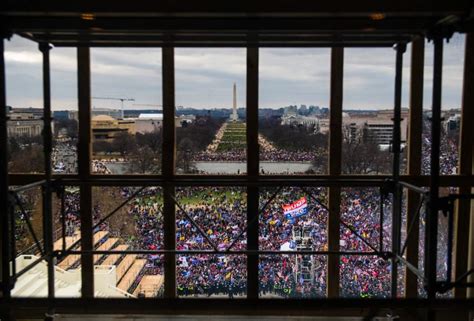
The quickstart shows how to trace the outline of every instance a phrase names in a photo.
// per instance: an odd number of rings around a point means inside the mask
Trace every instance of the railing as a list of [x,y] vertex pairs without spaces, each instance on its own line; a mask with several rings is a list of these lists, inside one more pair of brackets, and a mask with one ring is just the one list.
[[[385,260],[394,259],[403,264],[413,273],[422,280],[425,286],[428,282],[426,277],[420,270],[405,259],[404,255],[411,232],[415,227],[414,222],[419,216],[424,203],[426,205],[429,190],[404,182],[400,182],[399,186],[421,194],[416,214],[408,224],[408,232],[405,242],[398,253],[383,249],[384,202],[389,193],[393,193],[394,185],[391,180],[385,180],[379,184],[380,198],[380,206],[379,243],[376,248],[361,235],[351,226],[341,220],[341,225],[348,229],[372,251],[319,251],[307,250],[285,251],[257,250],[231,250],[237,241],[247,230],[250,225],[255,224],[259,216],[252,220],[247,225],[227,248],[223,250],[218,249],[194,219],[187,214],[177,200],[173,197],[174,204],[182,210],[186,217],[201,235],[211,246],[213,250],[132,250],[120,251],[110,250],[102,251],[98,250],[86,251],[73,249],[81,242],[80,238],[69,247],[51,253],[54,257],[58,258],[70,255],[80,255],[85,253],[105,255],[110,254],[118,254],[122,255],[133,254],[149,255],[164,254],[182,255],[191,254],[214,254],[269,255],[299,255],[303,254],[318,255],[350,255],[354,256],[375,255]],[[450,195],[440,199],[440,210],[448,217],[448,251],[446,280],[437,282],[437,292],[443,293],[454,287],[472,287],[473,283],[463,282],[474,270],[470,270],[456,280],[451,281],[452,267],[453,232],[453,220],[454,200],[459,199],[472,199],[474,195]],[[37,238],[31,226],[28,215],[22,215],[35,241],[34,246],[41,249],[41,257],[27,266],[17,273],[14,261],[12,262],[13,278],[15,280],[42,261],[46,255],[41,247],[41,242]],[[93,229],[108,220],[133,199],[139,196],[147,186],[141,186],[124,201],[94,225]],[[11,191],[12,201],[24,211],[21,200],[16,193],[25,191],[29,189],[44,185],[44,180]],[[305,188],[310,184],[304,183],[304,187],[300,187],[314,202],[329,212],[329,208]],[[271,196],[259,211],[260,214],[281,191],[281,186]],[[64,206],[62,206],[61,216],[64,217]],[[10,215],[15,211],[12,205]],[[65,236],[63,232],[63,245]],[[318,182],[317,186],[323,185]],[[329,181],[325,183],[330,185]]]

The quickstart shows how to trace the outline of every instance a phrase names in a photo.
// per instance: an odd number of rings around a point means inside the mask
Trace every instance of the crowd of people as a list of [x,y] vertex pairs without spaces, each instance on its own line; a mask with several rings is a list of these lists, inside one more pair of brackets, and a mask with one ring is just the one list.
[[[246,249],[246,238],[244,230],[246,225],[246,195],[242,188],[196,187],[189,187],[176,190],[176,198],[180,204],[176,213],[176,250],[211,250],[215,248],[224,252],[232,246],[231,250],[242,250]],[[311,196],[299,188],[285,188],[265,207],[268,200],[273,196],[274,190],[263,190],[260,198],[259,235],[259,249],[264,250],[279,250],[294,242],[294,229],[304,228],[310,231],[311,249],[324,251],[328,249],[327,240],[327,227],[328,213],[324,204],[327,202],[326,190],[321,188],[310,189]],[[246,289],[246,259],[244,255],[202,254],[198,255],[179,255],[177,259],[177,290],[180,295],[206,296],[217,295],[233,297],[243,295]],[[311,257],[312,271],[311,279],[303,279],[299,274],[301,267],[297,264],[306,256],[300,255],[265,255],[260,257],[259,265],[260,291],[261,295],[291,297],[321,297],[325,295],[326,287],[326,257],[322,255]],[[345,296],[387,297],[390,290],[390,264],[377,256],[343,256],[340,261],[341,267],[341,292]],[[341,218],[355,229],[369,242],[377,247],[379,237],[378,190],[347,189],[343,191],[341,210]],[[161,202],[160,192],[147,190],[130,205],[129,214],[135,218],[138,244],[134,245],[143,249],[160,249],[163,245]],[[305,196],[308,202],[307,214],[290,221],[282,212],[282,204],[290,203],[300,196]],[[365,244],[347,229],[341,228],[341,250],[356,251],[371,251]],[[390,219],[387,215],[384,226],[384,243],[387,248],[391,237],[389,231]],[[149,255],[149,264],[160,270],[162,257]],[[124,197],[131,193],[124,190]],[[387,202],[387,213],[390,206]],[[189,217],[196,223],[196,227]]]
[[[245,162],[247,158],[245,146],[245,132],[236,132],[241,136],[236,136],[235,132],[232,133],[233,137],[240,137],[240,140],[234,141],[225,141],[226,133],[230,129],[227,129],[229,123],[224,123],[221,128],[217,131],[215,138],[211,144],[203,151],[193,152],[191,156],[192,161],[199,162],[207,161],[220,162]],[[285,150],[277,148],[262,135],[258,134],[258,141],[260,148],[260,160],[271,162],[311,162],[320,157],[327,156],[327,150],[320,149],[314,150],[303,150],[299,149],[289,150]],[[220,148],[220,144],[225,144],[227,148]]]
[[[383,227],[380,226],[380,191],[376,188],[367,188],[363,189],[347,188],[342,190],[341,201],[341,221],[355,229],[373,248],[380,249],[380,232],[382,232],[383,249],[387,251],[391,251],[391,226],[392,222],[391,215],[391,200],[386,199],[384,204]],[[380,257],[373,256],[342,256],[340,264],[340,282],[344,285],[341,289],[343,296],[378,297],[388,297],[390,293],[391,267],[390,262]],[[341,237],[340,250],[345,251],[357,251],[372,252],[371,248],[345,226],[341,226]]]
[[[327,150],[316,150],[312,151],[298,150],[288,150],[274,149],[272,150],[262,150],[260,154],[260,161],[273,162],[311,162],[318,158],[327,157]],[[245,162],[247,158],[245,149],[233,149],[228,151],[216,152],[210,152],[206,151],[193,153],[192,158],[193,161],[238,162]]]
[[[246,255],[231,254],[233,250],[246,250],[246,193],[243,187],[185,187],[176,189],[176,198],[180,206],[176,207],[176,250],[213,250],[226,251],[231,248],[230,254],[177,255],[176,276],[178,294],[184,296],[243,296],[246,292],[247,272]],[[308,192],[296,187],[285,187],[273,198],[274,189],[267,188],[260,191],[259,236],[259,249],[274,251],[285,249],[296,250],[295,230],[309,230],[311,250],[328,251],[328,228],[327,191],[323,188],[311,188]],[[260,294],[264,296],[291,297],[324,297],[326,292],[327,255],[280,254],[259,256],[259,278]],[[391,200],[385,200],[383,226],[380,226],[380,194],[377,188],[343,188],[341,194],[341,221],[350,226],[375,248],[379,248],[380,231],[383,231],[382,239],[384,248],[390,251],[391,241]],[[339,259],[341,295],[347,297],[386,297],[390,296],[391,262],[375,255],[341,255]],[[134,223],[135,236],[126,240],[133,249],[160,250],[164,246],[162,191],[157,187],[148,187],[126,205],[127,213]],[[269,145],[261,150],[260,159],[266,161],[310,162],[315,160],[315,154],[327,156],[327,150],[309,151],[280,150]],[[456,139],[441,133],[440,174],[455,174],[457,170],[458,156]],[[216,152],[217,144],[213,144],[209,150],[192,154],[193,161],[246,161],[246,149]],[[79,227],[79,193],[66,193],[66,235],[72,235]],[[341,224],[340,233],[340,250],[370,252],[371,248],[348,228]],[[301,197],[305,197],[308,203],[307,212],[299,218],[287,219],[281,206],[290,203]],[[423,174],[429,174],[430,161],[430,138],[429,127],[425,119],[423,135],[422,164]],[[146,268],[156,274],[163,274],[163,255],[143,255],[148,260]],[[447,231],[441,226],[438,257],[446,256]],[[92,160],[92,169],[94,173],[110,174],[105,161]],[[62,147],[54,150],[53,161],[65,163],[61,157],[75,151]],[[301,261],[311,262],[310,278],[301,274]],[[438,274],[441,279],[447,268],[445,260],[438,260]],[[134,188],[121,188],[121,198],[126,199],[134,192]],[[96,223],[103,215],[100,206],[95,206],[93,216]],[[420,236],[420,259],[424,256],[423,237]],[[421,214],[420,227],[423,234],[424,218]],[[105,224],[98,229],[109,229],[109,225]],[[224,130],[218,132],[221,139]],[[406,214],[402,223],[406,225]]]
[[[442,129],[440,137],[440,175],[457,175],[458,161],[459,161],[458,136],[449,135]],[[431,161],[431,123],[428,119],[424,119],[423,123],[422,142],[422,175],[430,175]]]
[[77,149],[74,143],[73,143],[69,142],[56,142],[56,143],[52,150],[51,158],[53,166],[53,171],[64,174],[73,174],[77,173],[78,164],[77,163]]
[[[177,200],[182,204],[176,213],[176,250],[211,250],[216,248],[220,251],[225,251],[233,245],[232,250],[245,250],[245,235],[239,236],[241,232],[245,228],[246,214],[246,194],[242,188],[235,187],[231,188],[225,188],[215,187],[209,188],[192,187],[177,190]],[[192,256],[179,256],[177,264],[177,284],[178,294],[187,295],[227,295],[231,297],[244,295],[246,287],[246,258],[242,255],[219,255],[203,254]],[[197,222],[198,226],[193,225],[192,221]],[[202,235],[198,229],[199,228],[206,236]]]
[[108,168],[106,163],[104,161],[98,160],[92,160],[92,173],[99,174],[110,174],[112,173],[110,169]]
[[[209,296],[213,295],[233,297],[245,295],[247,276],[246,255],[232,254],[232,250],[246,250],[246,193],[243,187],[185,187],[176,189],[176,199],[179,204],[176,209],[176,249],[181,251],[192,250],[230,250],[229,254],[206,254],[178,255],[176,265],[177,291],[180,296]],[[328,227],[327,192],[325,188],[302,189],[294,187],[285,187],[275,195],[276,189],[268,188],[260,190],[260,211],[258,220],[259,232],[259,249],[272,251],[300,249],[295,231],[307,230],[310,240],[305,248],[315,251],[328,251]],[[327,255],[278,254],[274,255],[261,255],[259,262],[259,283],[261,295],[279,297],[324,297],[326,292]],[[379,248],[381,229],[384,249],[391,250],[391,199],[385,199],[383,226],[380,230],[380,196],[378,188],[343,188],[341,192],[341,221],[349,226],[375,248]],[[391,262],[375,255],[340,255],[340,273],[341,295],[347,297],[390,297]],[[131,249],[162,250],[164,242],[162,190],[158,187],[148,187],[126,205],[126,212],[134,223],[134,236],[125,240]],[[65,210],[66,218],[66,235],[74,235],[80,224],[78,191],[71,191],[66,194]],[[340,233],[340,250],[372,252],[371,248],[348,228],[341,224]],[[307,201],[307,212],[303,215],[290,220],[283,211],[282,205],[290,203],[304,196]],[[163,255],[142,255],[148,260],[146,268],[156,274],[163,274]],[[446,255],[447,231],[440,227],[441,238],[438,253],[440,258]],[[310,278],[302,276],[301,260],[311,262]],[[93,221],[98,222],[104,215],[99,202],[93,209]],[[131,196],[136,188],[121,188],[118,195],[125,199]],[[447,268],[445,260],[439,260],[438,273],[442,279]],[[96,230],[110,230],[109,224],[105,223]],[[422,214],[420,228],[423,234],[424,218]],[[420,241],[420,257],[423,258],[423,247]],[[402,222],[406,227],[406,214]],[[56,223],[60,224],[58,215]]]

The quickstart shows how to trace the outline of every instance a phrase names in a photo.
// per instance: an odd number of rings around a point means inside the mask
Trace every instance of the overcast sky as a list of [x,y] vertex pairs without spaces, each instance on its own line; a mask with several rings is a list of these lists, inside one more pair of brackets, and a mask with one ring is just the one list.
[[[329,106],[330,49],[320,48],[316,49],[298,48],[293,49],[265,48],[260,50],[260,107],[277,108],[297,104]],[[207,49],[177,48],[175,52],[176,82],[176,106],[203,108],[232,107],[232,84],[237,83],[238,107],[245,107],[245,84],[246,58],[245,49],[239,48]],[[92,48],[91,53],[92,97],[132,97],[136,102],[125,102],[126,108],[154,108],[135,104],[160,105],[162,100],[161,81],[161,49],[142,49]],[[344,109],[380,109],[393,107],[395,51],[390,48],[368,49],[345,49],[344,80]],[[16,107],[42,107],[41,55],[34,43],[16,36],[6,43],[7,104]],[[77,109],[77,75],[76,50],[72,48],[54,48],[51,52],[52,103],[53,109]],[[443,108],[460,108],[462,89],[462,76],[464,48],[464,36],[456,35],[445,47],[443,77]],[[429,108],[431,103],[432,59],[432,44],[427,42],[425,60],[425,108]],[[404,56],[403,85],[403,105],[408,106],[408,92],[410,47]],[[96,107],[120,108],[120,101],[92,99],[92,105]]]

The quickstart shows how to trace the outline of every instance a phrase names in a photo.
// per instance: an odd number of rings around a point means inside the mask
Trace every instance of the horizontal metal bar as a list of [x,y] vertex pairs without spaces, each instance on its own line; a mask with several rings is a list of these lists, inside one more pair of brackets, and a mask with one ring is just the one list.
[[[327,317],[328,309],[334,309],[339,313],[343,313],[342,309],[353,308],[352,316],[361,313],[361,308],[371,308],[375,306],[380,309],[402,308],[411,307],[416,309],[431,308],[436,310],[455,309],[471,310],[474,305],[474,299],[447,299],[437,298],[430,300],[421,298],[413,299],[389,299],[375,298],[371,299],[351,298],[315,298],[295,299],[289,298],[284,300],[277,298],[259,298],[255,299],[241,298],[232,300],[224,298],[191,298],[174,298],[170,299],[164,298],[142,298],[135,300],[131,300],[111,298],[59,298],[52,300],[45,298],[14,298],[8,301],[0,303],[1,308],[9,307],[20,311],[27,307],[30,318],[33,309],[37,308],[45,309],[54,303],[55,313],[79,313],[116,314],[122,312],[140,314],[147,314],[151,313],[175,315],[177,310],[181,314],[201,314],[208,315],[211,308],[214,315],[224,314],[243,315],[281,315],[283,310],[288,315],[311,315],[321,313]],[[44,309],[40,313],[44,316]]]
[[423,187],[416,186],[412,184],[403,181],[399,181],[399,184],[404,187],[408,188],[408,189],[421,194],[425,194],[429,193],[429,190]]
[[385,186],[387,183],[385,179],[376,177],[374,178],[335,178],[282,176],[254,177],[230,176],[204,176],[184,177],[176,176],[169,179],[165,179],[161,177],[154,178],[118,177],[110,177],[103,176],[85,180],[75,179],[68,179],[62,178],[59,180],[55,180],[55,183],[65,186],[77,186],[81,185],[104,186],[159,186],[165,184],[173,184],[177,186],[320,186],[324,187],[335,186],[368,186],[372,187]]
[[[251,15],[230,18],[224,14],[216,17],[175,17],[171,16],[147,18],[139,17],[107,17],[99,15],[92,25],[89,23],[85,24],[82,20],[50,15],[45,17],[36,17],[29,15],[17,15],[12,19],[6,19],[5,28],[17,32],[27,32],[33,35],[37,32],[69,32],[77,34],[81,32],[85,35],[103,30],[122,33],[126,30],[130,32],[142,32],[147,31],[157,33],[163,33],[167,32],[172,36],[179,33],[215,32],[221,34],[226,31],[241,33],[265,33],[269,31],[274,31],[282,33],[299,31],[303,33],[319,33],[326,34],[330,32],[343,35],[347,33],[352,34],[358,33],[363,34],[371,33],[365,29],[374,29],[381,33],[396,37],[396,33],[404,34],[409,33],[413,35],[428,30],[429,26],[434,24],[436,20],[432,17],[418,17],[414,20],[400,17],[391,17],[378,21],[373,21],[364,17],[331,17],[314,19],[309,17],[285,17],[277,16],[264,18]],[[100,30],[91,30],[91,26]],[[439,20],[445,16],[439,16]]]
[[[263,175],[256,177],[245,175],[175,175],[166,182],[181,182],[197,180],[202,181],[214,180],[218,181],[227,182],[229,186],[232,181],[240,182],[245,181],[256,181],[279,180],[282,182],[289,180],[318,180],[316,181],[337,179],[340,183],[335,182],[332,186],[370,186],[370,183],[364,180],[373,180],[382,181],[392,177],[387,175],[342,175],[338,176],[332,175]],[[157,185],[163,183],[166,179],[161,175],[92,175],[88,180],[81,180],[78,174],[55,174],[52,179],[60,179],[73,185],[79,185],[80,181],[86,184],[92,184],[92,181],[101,183],[95,185],[104,185],[109,184],[113,181],[120,182],[114,185],[126,186],[130,182],[138,186],[140,181],[145,182],[150,182],[155,181]],[[453,187],[474,187],[474,175],[446,175],[440,177],[440,186]],[[44,174],[24,174],[18,173],[9,175],[9,179],[10,185],[23,185],[31,183],[44,178]],[[401,175],[400,179],[405,182],[422,186],[429,186],[430,182],[430,177],[426,175]]]
[[46,182],[46,180],[42,180],[16,187],[9,187],[9,192],[16,193],[22,192],[36,187],[43,186]]
[[[65,18],[78,17],[81,12],[91,12],[97,14],[97,18],[119,18],[124,22],[131,18],[195,18],[208,19],[225,17],[229,19],[251,17],[263,19],[282,18],[311,18],[321,20],[333,18],[342,19],[367,19],[367,12],[372,12],[374,8],[373,1],[348,2],[342,8],[339,2],[299,1],[283,1],[276,3],[268,0],[256,1],[245,1],[241,3],[232,3],[215,0],[202,0],[197,6],[194,0],[184,0],[178,3],[173,1],[153,2],[145,0],[137,0],[133,2],[133,7],[129,1],[119,0],[103,2],[86,2],[78,0],[71,0],[66,2],[62,1],[41,3],[33,2],[27,6],[15,1],[7,2],[2,10],[6,16],[11,17],[23,16],[38,17],[61,17]],[[467,9],[464,1],[456,1],[436,3],[428,2],[421,2],[414,6],[412,1],[400,1],[396,2],[388,2],[382,6],[389,19],[395,19],[414,20],[424,18],[440,18],[450,14],[462,15]]]
[[[249,46],[249,43],[237,41],[235,42],[217,42],[219,41],[211,42],[198,41],[192,42],[163,42],[149,41],[151,42],[116,41],[110,40],[109,42],[101,41],[80,41],[82,42],[74,41],[69,42],[63,41],[54,41],[54,38],[50,42],[56,47],[70,47],[85,46],[99,48],[103,47],[108,48],[112,47],[129,48],[159,48],[167,46],[172,46],[178,48],[245,48]],[[323,42],[319,43],[315,42],[294,41],[280,42],[259,42],[258,45],[261,48],[285,48],[289,47],[294,48],[329,48],[333,47],[356,48],[390,48],[398,41],[366,43],[362,42],[358,43],[354,42],[353,43],[349,42],[335,43]]]
[[164,254],[193,255],[205,254],[224,255],[299,255],[343,255],[352,256],[350,255],[359,256],[374,256],[387,257],[392,254],[389,252],[367,252],[345,251],[285,251],[263,250],[237,250],[225,251],[203,250],[142,250],[120,251],[92,251],[70,250],[68,251],[55,251],[55,256],[62,256],[87,253],[92,254],[110,255],[115,254],[121,255],[136,254],[145,254],[149,255]]

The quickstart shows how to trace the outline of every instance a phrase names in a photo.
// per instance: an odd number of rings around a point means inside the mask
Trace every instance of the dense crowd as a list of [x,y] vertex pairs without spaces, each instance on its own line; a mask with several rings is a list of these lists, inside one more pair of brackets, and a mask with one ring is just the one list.
[[[225,251],[232,245],[232,250],[246,249],[245,233],[240,233],[245,227],[246,208],[245,195],[241,188],[211,188],[193,187],[177,190],[177,199],[181,205],[176,214],[176,246],[178,250],[211,250],[215,247],[221,251]],[[319,202],[325,204],[327,198],[325,189],[313,188],[310,196],[298,188],[287,188],[282,191],[264,208],[265,203],[273,194],[274,190],[266,190],[262,192],[260,200],[261,213],[259,219],[259,247],[263,250],[280,250],[294,242],[295,229],[305,229],[310,231],[312,250],[327,250],[327,210]],[[244,294],[246,287],[246,258],[242,255],[227,255],[202,254],[177,256],[177,287],[179,295],[223,295],[232,297]],[[325,296],[326,287],[326,257],[294,255],[264,255],[259,262],[260,290],[262,295],[292,297]],[[345,256],[341,258],[341,293],[346,296],[371,296],[384,297],[389,295],[390,264],[376,256],[358,257]],[[348,189],[343,192],[343,201],[341,205],[341,218],[376,247],[378,240],[379,217],[378,210],[379,197],[377,190],[363,190]],[[163,243],[161,204],[159,196],[148,191],[142,195],[130,206],[129,213],[135,217],[138,246],[145,249],[160,249]],[[282,204],[290,203],[304,194],[308,201],[308,210],[307,214],[293,220],[287,219],[282,210]],[[341,229],[341,249],[353,251],[371,251],[368,247],[356,237],[345,229]],[[312,265],[311,279],[304,279],[297,273],[301,269],[296,262],[303,259],[310,260]],[[388,247],[390,218],[386,217],[384,244]],[[157,267],[161,266],[161,256],[149,256],[150,263]],[[187,215],[194,220],[213,244],[212,246],[189,219]]]
[[[246,195],[241,188],[203,188],[196,187],[177,190],[177,201],[184,204],[176,212],[176,246],[178,250],[210,250],[214,248],[225,251],[236,241],[232,249],[239,250],[245,249],[245,235],[237,240],[237,238],[245,227],[246,209]],[[177,285],[178,293],[184,295],[227,295],[231,297],[244,294],[246,287],[246,257],[241,255],[206,255],[179,256],[177,266]],[[194,220],[212,243],[212,246],[192,223],[190,219]]]
[[[458,166],[459,155],[458,144],[457,140],[459,136],[448,135],[443,129],[440,136],[441,141],[440,148],[440,175],[456,175]],[[428,119],[424,119],[423,125],[422,142],[422,175],[430,175],[431,161],[431,124]]]
[[[302,150],[288,150],[275,149],[271,150],[262,150],[260,154],[260,161],[277,162],[312,162],[318,157],[327,157],[327,151],[325,150],[306,151]],[[237,162],[245,162],[247,158],[245,149],[233,149],[233,150],[222,152],[199,152],[193,153],[192,158],[193,161],[202,161]]]
[[[221,251],[246,249],[246,211],[247,206],[245,189],[237,187],[188,187],[176,189],[176,198],[180,205],[176,209],[176,250],[217,250]],[[259,249],[275,251],[286,249],[296,250],[299,246],[295,238],[297,231],[309,231],[308,249],[324,251],[328,250],[327,230],[328,226],[327,195],[325,188],[311,188],[309,194],[298,188],[286,187],[267,204],[275,190],[263,189],[260,194],[259,233]],[[197,255],[178,255],[176,266],[177,292],[183,296],[208,296],[215,295],[232,297],[245,295],[247,275],[246,256],[234,254],[201,254]],[[326,292],[327,255],[289,255],[261,255],[259,262],[260,293],[265,296],[292,297],[323,297]],[[391,250],[391,203],[388,198],[384,205],[384,224],[380,227],[380,194],[377,188],[343,188],[341,194],[341,221],[350,226],[375,248],[379,248],[380,230],[384,231],[382,237],[384,249]],[[391,262],[374,255],[344,255],[339,258],[341,295],[348,297],[388,297],[390,293]],[[134,220],[135,236],[126,241],[135,249],[158,250],[163,248],[163,227],[162,196],[160,188],[147,188],[127,205],[127,214]],[[286,161],[303,162],[314,161],[314,154],[326,155],[327,151],[282,151],[271,146],[261,151],[260,160],[265,161]],[[440,174],[456,174],[458,157],[456,140],[442,133]],[[246,161],[246,153],[244,149],[222,152],[215,152],[216,143],[212,149],[205,152],[196,153],[191,157],[195,161]],[[72,235],[79,224],[79,204],[78,193],[67,193],[66,198],[66,227],[68,235]],[[371,252],[371,248],[345,226],[340,227],[340,250]],[[290,203],[303,196],[308,200],[308,209],[306,214],[294,219],[288,219],[283,212],[282,205]],[[425,120],[423,135],[422,165],[424,175],[429,173],[430,138],[429,129]],[[146,255],[148,268],[156,274],[163,274],[163,255]],[[446,256],[447,232],[443,225],[440,229],[439,257]],[[111,173],[105,162],[93,160],[92,171],[98,173]],[[310,277],[301,273],[301,261],[310,262],[311,270]],[[440,259],[438,265],[438,276],[442,278],[446,270],[446,260]],[[100,206],[95,206],[93,215],[95,223],[103,215]],[[134,188],[121,188],[122,199],[128,198],[133,192]],[[53,158],[57,162],[62,162],[59,155],[68,153],[57,149]],[[420,256],[423,260],[423,235],[420,239]],[[423,234],[424,216],[421,215],[420,229]],[[108,229],[107,224],[99,229]]]
[[[374,188],[358,189],[351,188],[342,190],[341,205],[341,220],[353,228],[370,244],[375,248],[379,248],[380,231],[382,231],[383,246],[385,250],[390,250],[391,242],[391,201],[387,199],[384,204],[383,225],[381,230],[380,225],[380,194],[378,189]],[[391,267],[390,262],[379,257],[375,256],[343,256],[341,259],[340,272],[341,284],[344,286],[341,288],[343,296],[378,297],[388,297],[390,290],[390,271]],[[371,248],[346,227],[341,226],[341,243],[340,249],[343,251],[362,251],[370,252]]]
[[68,142],[57,142],[52,150],[51,158],[53,166],[53,170],[58,173],[69,174],[73,174],[77,173],[77,153],[75,144]]
[[112,173],[110,169],[109,169],[104,161],[98,160],[92,160],[92,173],[99,174],[110,174]]
[[[246,227],[246,194],[244,189],[237,187],[188,187],[176,189],[176,199],[180,205],[176,211],[176,250],[212,250],[216,247],[219,251],[246,250],[246,232],[241,233]],[[327,227],[328,219],[326,188],[313,188],[304,191],[295,187],[286,187],[274,196],[276,190],[269,188],[261,190],[260,198],[259,231],[259,249],[272,251],[302,249],[295,235],[302,230],[308,231],[309,242],[303,248],[318,251],[328,251]],[[231,297],[245,295],[247,274],[246,255],[228,254],[177,255],[177,290],[179,295],[208,296],[215,295]],[[261,255],[259,263],[260,294],[266,296],[291,297],[324,297],[326,290],[327,255],[292,255]],[[391,262],[374,255],[360,256],[345,255],[340,257],[340,273],[341,295],[348,297],[388,297],[390,293]],[[159,187],[149,187],[143,191],[127,205],[127,213],[134,221],[135,235],[126,241],[133,249],[159,250],[163,248],[163,230],[162,193]],[[380,196],[377,188],[344,188],[341,193],[341,221],[350,226],[375,248],[379,248],[380,228]],[[79,192],[66,192],[66,235],[73,235],[80,223],[79,212]],[[347,228],[341,225],[340,232],[340,251],[371,251],[370,247]],[[282,204],[288,204],[304,195],[308,203],[306,214],[293,219],[286,217],[282,209]],[[383,240],[384,249],[391,250],[391,202],[388,198],[384,203]],[[163,255],[145,255],[147,262],[146,269],[156,274],[163,274]],[[446,255],[447,231],[440,227],[440,246],[437,252],[440,258]],[[302,275],[301,261],[311,262],[310,277]],[[93,209],[93,219],[96,223],[104,214],[97,204]],[[441,279],[447,269],[445,260],[439,260],[438,273]],[[134,192],[134,188],[123,188],[119,191],[124,200]],[[111,229],[106,222],[98,230]],[[423,235],[424,218],[422,214],[420,228]],[[420,257],[423,258],[423,246],[420,246]],[[196,227],[189,218],[196,222]],[[208,237],[203,236],[199,229]],[[272,202],[266,202],[273,197]]]

